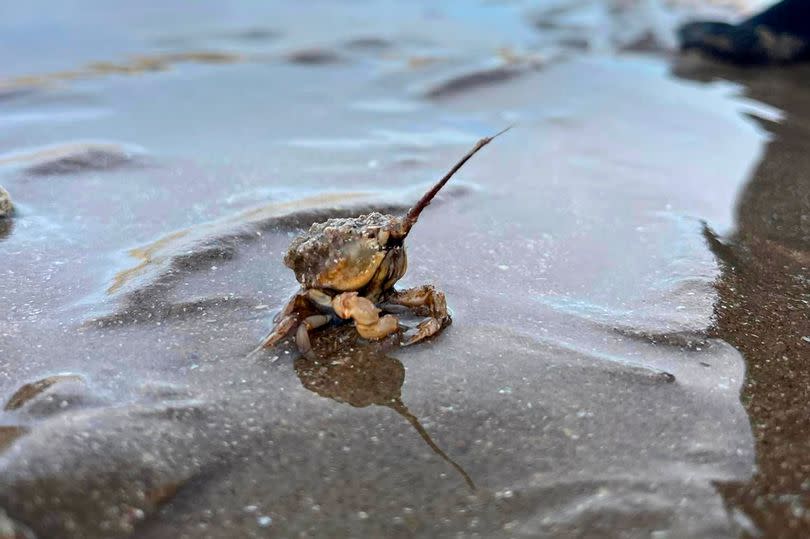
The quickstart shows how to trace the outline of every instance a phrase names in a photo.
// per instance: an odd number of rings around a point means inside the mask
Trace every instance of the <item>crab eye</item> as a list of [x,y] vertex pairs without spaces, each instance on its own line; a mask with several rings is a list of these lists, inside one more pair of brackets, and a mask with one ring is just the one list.
[[367,233],[366,234],[366,238],[369,239],[375,239],[377,235],[376,231],[371,231]]

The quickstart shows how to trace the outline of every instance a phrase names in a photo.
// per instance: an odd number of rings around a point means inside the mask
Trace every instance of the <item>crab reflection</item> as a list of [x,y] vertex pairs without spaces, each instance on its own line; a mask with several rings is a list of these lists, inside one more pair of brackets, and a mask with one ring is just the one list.
[[391,339],[376,343],[361,343],[347,325],[319,335],[313,343],[313,348],[322,359],[314,360],[301,356],[294,362],[294,368],[303,386],[318,395],[357,407],[365,407],[373,405],[388,407],[404,418],[417,432],[429,447],[459,473],[471,490],[475,490],[474,482],[462,467],[447,455],[432,439],[415,415],[411,413],[401,398],[401,390],[405,377],[405,369],[400,361],[385,354],[396,345]]

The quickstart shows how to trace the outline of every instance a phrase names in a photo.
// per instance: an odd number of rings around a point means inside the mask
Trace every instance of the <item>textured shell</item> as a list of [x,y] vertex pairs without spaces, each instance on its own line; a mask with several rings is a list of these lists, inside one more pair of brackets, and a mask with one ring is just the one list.
[[400,219],[375,212],[354,218],[330,219],[326,222],[313,224],[309,231],[296,238],[290,246],[284,260],[285,264],[295,272],[297,280],[307,288],[324,288],[345,291],[360,290],[370,281],[377,271],[386,254],[385,245],[389,230],[393,230],[400,225]]

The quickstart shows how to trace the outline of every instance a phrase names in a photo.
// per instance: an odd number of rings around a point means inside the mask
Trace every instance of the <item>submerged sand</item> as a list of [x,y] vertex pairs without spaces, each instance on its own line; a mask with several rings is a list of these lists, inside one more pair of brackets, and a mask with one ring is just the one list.
[[[314,22],[292,4],[240,10],[205,1],[194,12],[171,2],[121,9],[88,0],[83,19],[55,4],[39,19],[19,7],[4,24],[41,32],[48,22],[82,36],[56,58],[30,51],[0,84],[0,183],[13,193],[17,212],[0,232],[0,429],[0,526],[26,528],[38,537],[736,537],[743,533],[803,533],[807,473],[800,446],[805,430],[785,427],[804,413],[801,359],[806,353],[806,242],[800,153],[804,106],[796,72],[759,77],[703,64],[673,64],[667,53],[626,52],[642,41],[664,47],[672,19],[600,10],[587,1],[537,7],[515,3],[316,6]],[[248,357],[296,285],[281,256],[293,235],[318,219],[375,210],[401,212],[479,138],[514,123],[516,127],[477,155],[422,218],[409,239],[410,267],[403,285],[434,284],[446,293],[455,323],[435,340],[407,349],[358,342],[345,332],[327,332],[314,340],[324,362],[306,362],[289,346]],[[782,461],[790,464],[789,480],[779,474]],[[788,356],[789,371],[772,354]]]

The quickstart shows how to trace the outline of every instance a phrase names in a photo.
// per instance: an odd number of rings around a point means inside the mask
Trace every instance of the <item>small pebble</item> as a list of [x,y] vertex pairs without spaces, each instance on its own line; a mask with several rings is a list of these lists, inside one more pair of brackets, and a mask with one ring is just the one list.
[[10,216],[13,210],[13,206],[9,195],[7,191],[0,186],[0,218]]
[[262,516],[257,517],[257,522],[260,527],[264,528],[270,526],[272,523],[272,518],[269,516],[264,515]]

